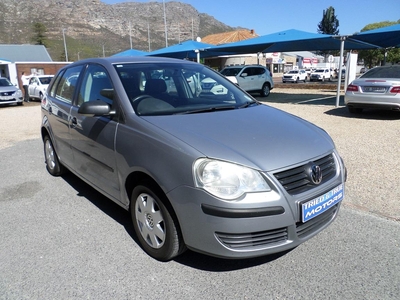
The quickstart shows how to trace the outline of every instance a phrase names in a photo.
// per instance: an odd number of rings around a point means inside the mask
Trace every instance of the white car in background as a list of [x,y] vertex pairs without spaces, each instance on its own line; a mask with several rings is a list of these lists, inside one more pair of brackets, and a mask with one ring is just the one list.
[[244,90],[248,92],[259,92],[262,97],[267,97],[270,93],[270,92],[274,87],[274,83],[272,79],[270,71],[266,67],[259,65],[240,65],[236,66],[229,66],[224,68],[220,73],[222,74],[231,81],[236,84]]
[[54,76],[55,75],[38,75],[36,76],[32,76],[29,81],[28,91],[30,100],[31,99],[37,99],[42,100],[45,93],[49,84]]
[[300,81],[306,82],[307,78],[307,74],[305,70],[303,69],[293,69],[286,73],[282,76],[282,81],[283,83],[290,82],[298,83]]
[[0,77],[0,105],[7,104],[13,104],[22,105],[23,103],[23,95],[21,90],[11,83],[8,79],[4,77]]
[[331,70],[328,68],[320,68],[322,69],[318,69],[311,73],[310,77],[310,81],[324,81],[328,80],[331,81],[333,77],[332,74]]

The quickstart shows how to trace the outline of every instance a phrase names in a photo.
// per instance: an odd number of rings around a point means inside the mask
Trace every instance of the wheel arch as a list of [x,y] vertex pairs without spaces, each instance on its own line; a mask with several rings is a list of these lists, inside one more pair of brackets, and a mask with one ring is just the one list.
[[154,192],[158,195],[160,199],[169,211],[171,217],[175,219],[177,226],[178,233],[181,237],[183,241],[184,241],[180,223],[176,213],[171,202],[166,193],[158,183],[155,179],[154,179],[148,174],[144,172],[140,171],[137,171],[130,173],[126,179],[125,184],[125,190],[127,194],[129,201],[128,208],[129,212],[131,209],[131,205],[132,199],[131,199],[134,188],[139,185],[145,185],[154,190]]
[[141,184],[150,185],[154,190],[154,192],[158,194],[165,205],[170,211],[174,218],[178,219],[175,212],[174,208],[165,192],[155,179],[148,174],[144,172],[140,171],[136,171],[129,174],[125,181],[125,190],[129,200],[129,210],[131,203],[131,196],[133,191],[135,187]]

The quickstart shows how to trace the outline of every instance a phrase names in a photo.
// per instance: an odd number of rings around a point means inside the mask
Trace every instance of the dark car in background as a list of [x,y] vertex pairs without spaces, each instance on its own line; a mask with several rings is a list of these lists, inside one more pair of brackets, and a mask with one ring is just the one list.
[[[338,214],[343,197],[346,174],[344,164],[328,134],[320,128],[302,119],[260,103],[223,76],[206,66],[188,61],[153,57],[115,57],[82,60],[68,65],[59,71],[50,85],[42,106],[42,134],[46,167],[50,175],[59,176],[68,170],[130,212],[140,246],[151,256],[162,261],[171,260],[188,248],[202,253],[225,258],[246,258],[266,255],[291,249],[311,238],[328,226]],[[56,196],[57,191],[49,191],[49,197]]]
[[400,65],[393,65],[389,66],[382,66],[371,69],[349,84],[345,93],[345,103],[350,113],[361,113],[363,109],[372,108],[378,109],[400,111]]

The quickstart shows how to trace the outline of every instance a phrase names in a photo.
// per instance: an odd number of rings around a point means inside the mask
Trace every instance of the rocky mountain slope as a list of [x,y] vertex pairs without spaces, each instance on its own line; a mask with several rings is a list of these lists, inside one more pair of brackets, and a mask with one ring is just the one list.
[[[87,57],[109,55],[131,48],[146,51],[153,50],[165,47],[165,28],[163,2],[127,2],[109,5],[97,0],[0,0],[0,44],[14,44],[33,43],[34,32],[33,25],[38,22],[44,24],[47,30],[46,35],[48,39],[47,48],[53,60],[61,60],[64,54],[63,41],[63,31],[66,38],[70,60],[81,59]],[[190,39],[194,39],[215,33],[228,31],[236,29],[223,24],[209,15],[199,12],[191,5],[173,1],[174,2],[165,2],[165,7],[167,26],[168,46]]]

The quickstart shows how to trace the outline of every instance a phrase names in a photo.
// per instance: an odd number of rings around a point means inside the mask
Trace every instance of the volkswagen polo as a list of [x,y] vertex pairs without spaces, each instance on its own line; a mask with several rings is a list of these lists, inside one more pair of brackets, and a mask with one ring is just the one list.
[[[328,226],[338,214],[341,202],[344,196],[345,168],[332,140],[324,130],[302,119],[260,103],[223,76],[204,65],[188,61],[154,57],[114,57],[82,60],[64,67],[55,76],[42,103],[42,135],[46,168],[51,175],[59,176],[68,170],[130,212],[136,234],[141,247],[152,257],[161,261],[172,259],[187,249],[223,258],[248,258],[266,255],[291,249],[314,236]],[[214,89],[204,89],[202,82],[213,82]]]

